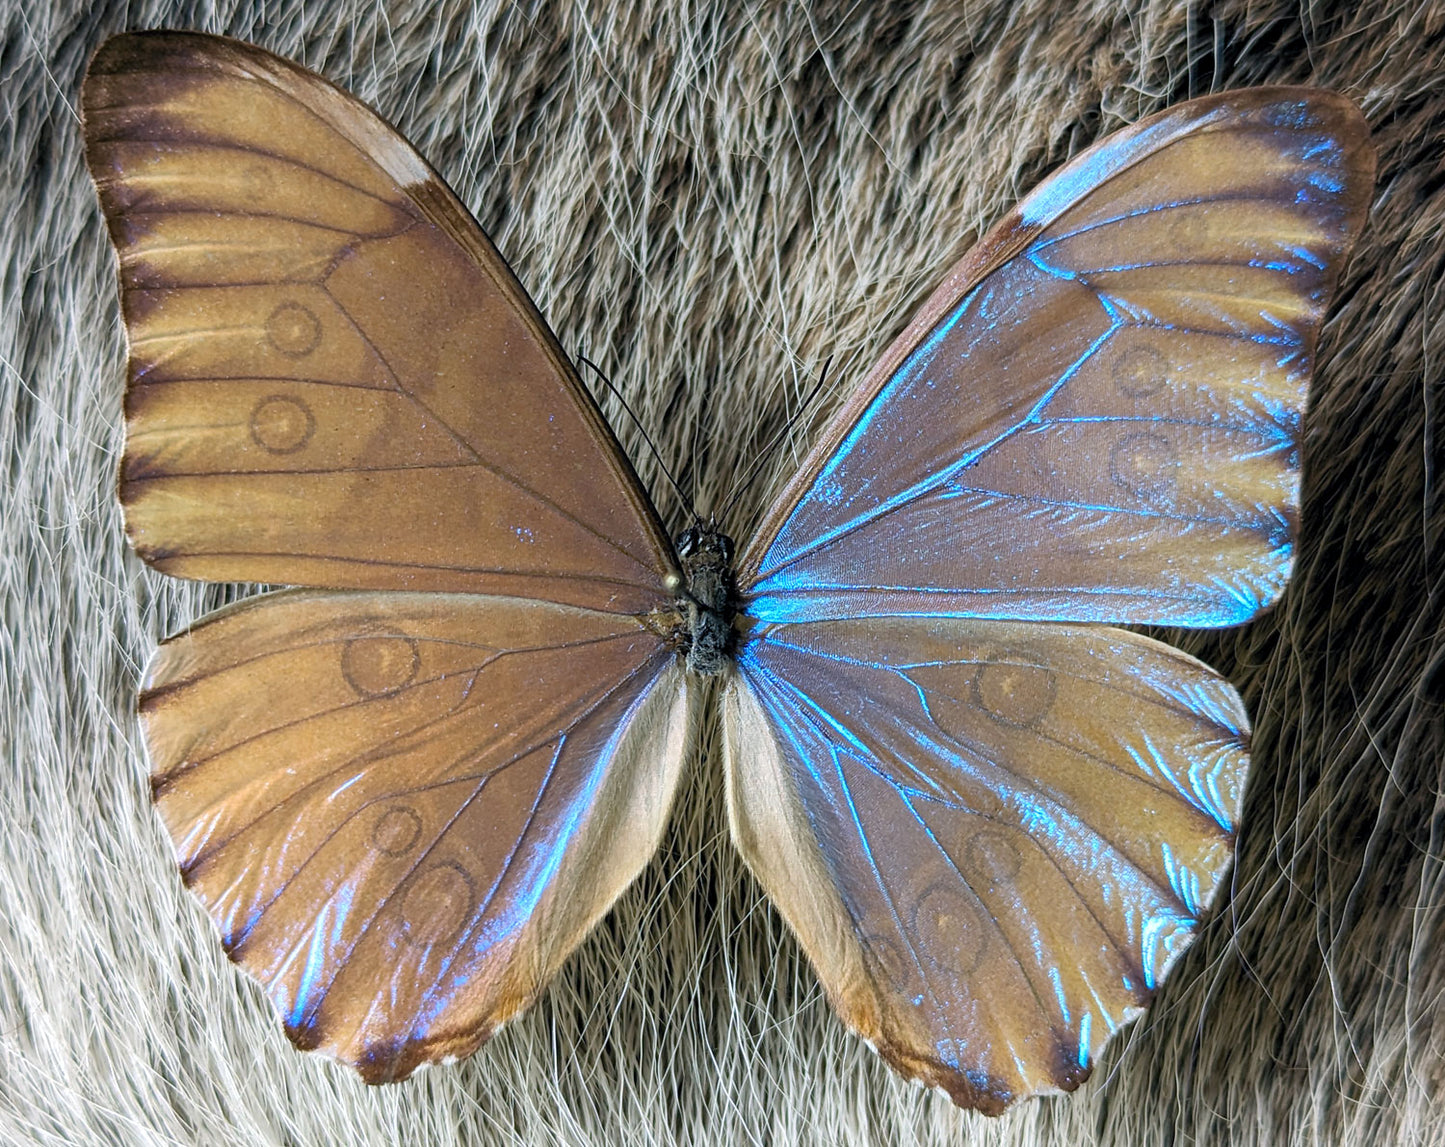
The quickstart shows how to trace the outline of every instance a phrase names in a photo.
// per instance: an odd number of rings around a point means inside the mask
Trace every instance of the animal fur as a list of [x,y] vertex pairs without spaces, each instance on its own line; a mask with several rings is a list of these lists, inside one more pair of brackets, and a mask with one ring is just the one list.
[[[1445,6],[1438,2],[1013,3],[746,5],[730,0],[508,4],[489,0],[269,0],[108,2],[1,0],[0,94],[9,154],[0,172],[0,416],[3,630],[0,634],[0,1139],[9,1144],[774,1143],[1445,1143],[1442,915],[1445,847],[1440,419],[1445,348]],[[226,961],[201,910],[183,893],[150,805],[133,709],[138,672],[158,639],[242,590],[177,583],[145,570],[125,546],[113,488],[121,437],[122,344],[111,255],[83,166],[74,106],[86,56],[111,32],[144,25],[198,28],[245,37],[323,70],[393,119],[470,204],[568,347],[604,363],[704,511],[782,425],[830,355],[842,388],[891,340],[949,261],[1038,178],[1101,134],[1165,104],[1221,87],[1291,81],[1339,88],[1360,101],[1375,127],[1382,166],[1371,218],[1325,330],[1305,452],[1304,528],[1295,580],[1280,607],[1238,631],[1165,635],[1229,674],[1255,714],[1255,760],[1232,894],[1158,997],[1076,1096],[1027,1103],[995,1125],[899,1081],[833,1019],[796,947],[727,844],[716,745],[693,765],[660,855],[529,1015],[469,1061],[381,1090],[289,1047],[257,990]],[[672,524],[684,515],[632,425],[610,400],[607,412]],[[805,417],[730,524],[738,536],[818,425]]]

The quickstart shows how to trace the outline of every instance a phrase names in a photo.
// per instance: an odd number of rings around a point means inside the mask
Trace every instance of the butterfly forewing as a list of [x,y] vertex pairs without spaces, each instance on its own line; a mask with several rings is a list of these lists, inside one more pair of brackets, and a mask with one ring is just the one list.
[[1229,684],[1192,658],[1149,639],[1114,629],[954,619],[877,618],[769,626],[747,643],[723,704],[734,834],[747,860],[797,933],[841,1015],[901,1071],[947,1090],[960,1103],[995,1112],[1025,1094],[1076,1086],[1111,1033],[1146,1004],[1217,891],[1229,865],[1247,765],[1248,726],[1242,705]]
[[141,555],[164,571],[190,577],[327,586],[508,593],[611,610],[642,613],[665,599],[671,556],[665,533],[614,440],[547,328],[499,255],[452,194],[399,136],[361,104],[302,68],[250,46],[211,37],[164,33],[117,37],[96,53],[82,91],[87,156],[120,258],[123,304],[130,344],[127,441],[120,488],[130,536]]
[[955,270],[832,423],[744,556],[739,580],[751,615],[763,621],[900,613],[1195,625],[1239,624],[1278,597],[1290,570],[1298,504],[1300,426],[1319,325],[1342,262],[1363,221],[1375,161],[1359,110],[1342,97],[1296,89],[1256,89],[1193,101],[1111,137],[1071,163],[1021,203]]
[[293,592],[247,601],[163,645],[150,669],[141,701],[157,806],[174,839],[185,879],[216,921],[229,954],[261,982],[296,1043],[341,1057],[374,1081],[404,1076],[421,1062],[466,1053],[529,1004],[563,959],[651,856],[659,839],[690,729],[687,685],[671,647],[635,619],[572,607],[477,595]]

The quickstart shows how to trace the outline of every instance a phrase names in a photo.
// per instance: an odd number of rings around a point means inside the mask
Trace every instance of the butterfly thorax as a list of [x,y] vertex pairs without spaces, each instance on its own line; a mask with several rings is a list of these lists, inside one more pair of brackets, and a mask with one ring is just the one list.
[[683,620],[683,639],[687,652],[687,662],[689,670],[704,676],[717,676],[723,672],[734,648],[735,585],[732,567],[734,548],[732,540],[720,531],[713,522],[690,525],[676,540],[676,550],[682,566],[683,587],[677,601]]

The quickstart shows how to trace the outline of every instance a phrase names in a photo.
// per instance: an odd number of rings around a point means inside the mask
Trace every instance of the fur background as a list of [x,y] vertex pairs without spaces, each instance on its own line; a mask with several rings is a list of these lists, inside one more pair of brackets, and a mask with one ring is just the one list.
[[[1445,4],[1389,0],[1199,2],[744,3],[726,0],[509,4],[493,0],[249,0],[146,3],[0,0],[0,92],[8,160],[0,168],[0,370],[0,589],[5,620],[0,639],[0,1139],[11,1144],[776,1143],[1445,1143],[1445,1028],[1442,563],[1440,380],[1445,354]],[[1239,685],[1257,722],[1256,756],[1232,893],[1147,1014],[1114,1045],[1077,1095],[1031,1103],[992,1123],[899,1081],[830,1015],[810,970],[729,847],[714,746],[691,767],[661,855],[526,1018],[468,1062],[378,1090],[289,1047],[257,990],[230,965],[176,875],[149,800],[132,705],[139,672],[158,639],[241,590],[178,583],[147,571],[126,549],[114,496],[123,366],[113,261],[83,164],[75,108],[84,61],[109,32],[155,25],[229,32],[301,60],[347,86],[399,125],[475,210],[570,351],[584,350],[609,368],[703,508],[778,428],[831,354],[844,389],[899,330],[944,269],[990,221],[1069,155],[1124,122],[1197,93],[1271,81],[1338,87],[1363,103],[1382,161],[1371,219],[1325,330],[1305,456],[1304,537],[1295,581],[1278,609],[1239,631],[1160,634],[1205,658]],[[608,410],[673,527],[683,516],[634,430]],[[777,487],[777,475],[752,489],[734,535]],[[779,472],[805,450],[815,418],[797,428]]]

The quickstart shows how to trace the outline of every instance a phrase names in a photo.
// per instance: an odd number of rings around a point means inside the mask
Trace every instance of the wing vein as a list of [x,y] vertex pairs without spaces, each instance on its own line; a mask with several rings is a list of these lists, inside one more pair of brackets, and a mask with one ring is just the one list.
[[441,427],[457,445],[473,457],[478,466],[509,484],[517,491],[578,528],[625,558],[645,574],[650,575],[655,572],[645,563],[623,547],[621,543],[584,522],[552,500],[542,495],[502,468],[488,464],[471,442],[417,395],[403,384],[400,377],[384,354],[342,303],[323,286],[328,295],[362,341],[372,350],[396,384],[396,392],[404,397]]
[[[1023,417],[990,441],[970,451],[906,489],[846,521],[820,534],[809,543],[791,552],[785,559],[774,562],[767,567],[766,576],[771,579],[783,570],[816,552],[833,544],[880,518],[921,500],[985,457],[998,446],[1028,427],[1038,423],[1040,416],[1084,366],[1125,323],[1118,316],[1108,313],[1110,325],[1048,388]],[[959,304],[958,313],[962,312],[976,292],[977,288]],[[899,376],[908,369],[906,363],[898,371]],[[883,400],[880,394],[875,403]]]
[[[486,782],[550,742],[551,738],[546,738],[528,744],[524,750],[515,753],[486,772],[454,775],[430,784],[412,786],[390,791],[361,803],[327,833],[286,878],[279,883],[268,900],[253,912],[252,919],[258,922],[311,864],[345,826],[374,805],[397,797],[474,780],[479,782],[457,811],[438,832],[426,851],[430,852],[483,789]],[[612,687],[584,709],[561,736],[583,722],[615,693],[639,674],[648,662],[630,670]],[[361,758],[351,758],[326,775],[332,776]],[[391,895],[380,897],[375,915],[380,913],[389,901]],[[237,834],[209,854],[213,858],[241,833]],[[278,803],[278,809],[301,793],[304,789]],[[288,951],[288,959],[304,941],[304,937],[298,944]],[[304,788],[311,788],[328,778],[319,778]],[[416,868],[414,864],[403,876],[402,881]],[[274,808],[260,815],[268,816],[275,812]]]
[[[258,156],[308,172],[394,210],[417,217],[417,210],[408,195],[400,202],[384,197],[295,157],[256,146],[245,146],[217,137],[189,130],[182,137],[129,134],[109,136],[94,134],[87,130],[88,144],[123,143],[149,144],[174,148],[178,145],[193,147],[197,146],[249,156]],[[329,124],[325,124],[328,131],[335,137],[343,140],[377,171],[381,170],[367,153],[361,151],[349,137]],[[127,185],[145,181],[134,177],[114,177],[113,182]],[[123,110],[134,111],[136,105],[129,105]],[[316,118],[307,108],[307,114]]]

